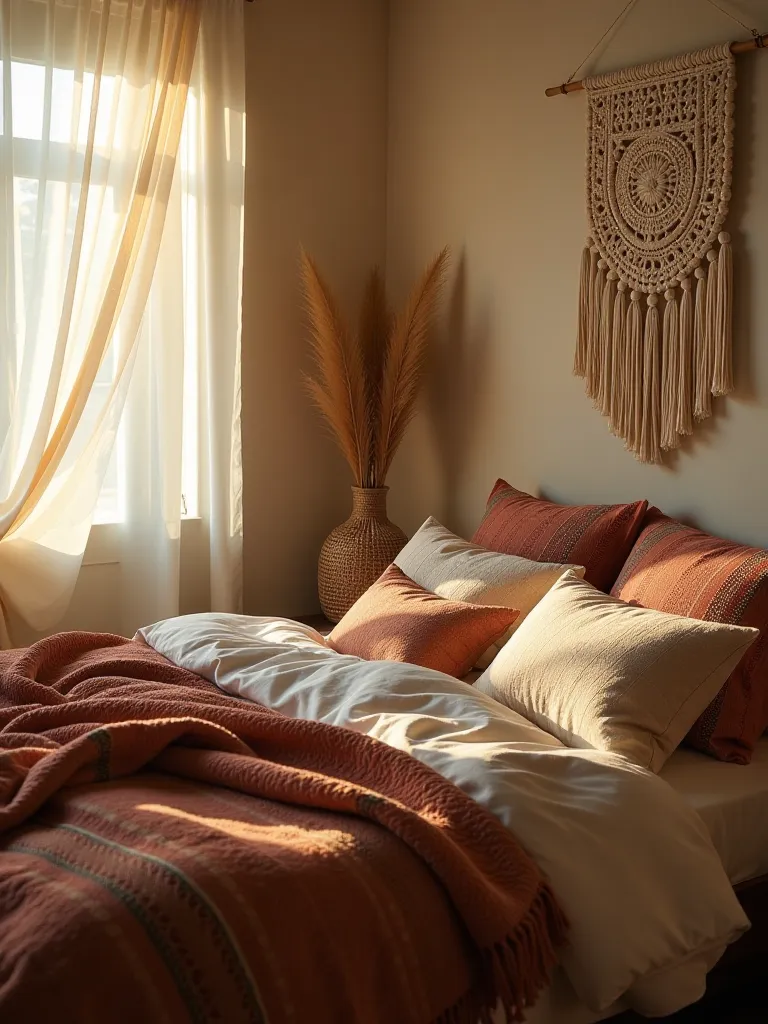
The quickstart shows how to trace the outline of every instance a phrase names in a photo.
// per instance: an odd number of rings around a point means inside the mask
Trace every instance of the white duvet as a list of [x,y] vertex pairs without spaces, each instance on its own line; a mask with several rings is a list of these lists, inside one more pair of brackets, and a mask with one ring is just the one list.
[[435,769],[498,817],[514,834],[543,869],[571,923],[570,941],[553,984],[527,1018],[532,1022],[583,1022],[625,1006],[652,1016],[674,1012],[703,994],[706,972],[748,925],[702,820],[663,780],[613,754],[571,749],[470,685],[443,674],[395,662],[369,662],[334,653],[314,629],[286,620],[211,613],[168,619],[140,630],[137,635],[176,664],[205,676],[225,691],[278,710],[287,715],[341,725],[369,735],[405,751]]

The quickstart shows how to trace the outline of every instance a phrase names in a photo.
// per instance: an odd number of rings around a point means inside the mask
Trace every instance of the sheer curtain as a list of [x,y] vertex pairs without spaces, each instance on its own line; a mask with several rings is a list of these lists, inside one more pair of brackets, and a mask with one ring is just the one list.
[[192,72],[178,162],[155,276],[144,321],[124,420],[124,512],[119,529],[122,619],[119,630],[129,636],[141,625],[180,612],[181,520],[186,516],[183,556],[193,564],[193,575],[203,576],[207,607],[224,611],[241,610],[242,498],[240,418],[240,324],[242,281],[245,141],[243,30],[243,0],[222,0],[204,5],[198,50]]
[[199,518],[198,556],[210,562],[211,607],[239,607],[240,525],[239,363],[244,154],[242,0],[0,0],[0,445],[0,645],[12,642],[7,623],[16,619],[41,632],[53,628],[70,601],[99,496],[110,490],[124,576],[123,631],[179,609],[179,524],[184,506]]

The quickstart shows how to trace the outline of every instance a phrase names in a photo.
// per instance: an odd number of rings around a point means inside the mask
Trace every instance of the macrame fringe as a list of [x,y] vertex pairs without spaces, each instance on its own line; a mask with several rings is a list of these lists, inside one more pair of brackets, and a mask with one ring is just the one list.
[[640,301],[642,293],[633,290],[630,295],[630,303],[627,315],[626,342],[627,346],[626,371],[626,388],[624,398],[622,419],[624,436],[627,449],[633,452],[637,452],[640,434],[640,425],[642,421],[643,340],[643,319]]
[[707,350],[707,319],[706,315],[707,305],[707,275],[705,270],[699,266],[695,272],[697,283],[694,329],[695,398],[694,407],[694,416],[696,420],[701,420],[711,415],[711,382],[708,382],[706,374]]
[[586,394],[596,402],[599,393],[601,378],[603,333],[601,323],[602,295],[605,283],[606,273],[606,262],[602,259],[597,259],[596,270],[591,282],[590,297],[590,342],[588,352],[588,362],[586,378]]
[[665,293],[665,305],[663,321],[661,434],[660,442],[662,450],[672,450],[678,446],[677,421],[678,413],[679,363],[679,312],[675,289],[668,289]]
[[679,313],[679,380],[677,388],[677,398],[678,402],[676,430],[679,435],[686,436],[693,433],[693,322],[692,283],[689,276],[681,281],[682,294]]
[[614,291],[617,274],[612,270],[607,272],[601,300],[601,353],[600,382],[597,400],[598,407],[604,416],[610,416],[612,376],[612,350]]
[[[706,307],[705,343],[703,373],[704,377],[703,385],[711,396],[713,383],[715,356],[717,345],[717,305],[718,283],[718,259],[716,250],[712,249],[707,254],[708,265]],[[708,403],[711,410],[711,397]]]
[[618,281],[613,308],[612,327],[609,424],[612,432],[620,437],[624,436],[624,420],[622,396],[626,393],[627,383],[627,361],[625,357],[626,344],[625,340],[627,313],[626,294],[627,286],[625,282]]
[[574,375],[584,377],[587,367],[587,361],[589,330],[591,275],[591,239],[588,239],[582,253],[579,291],[578,330],[578,343],[574,361]]
[[645,318],[643,381],[643,408],[639,451],[639,457],[643,462],[656,463],[661,460],[661,406],[659,332],[658,296],[652,292],[647,299],[648,307]]
[[588,327],[588,335],[585,352],[585,386],[587,394],[591,397],[593,386],[593,375],[599,362],[599,353],[597,349],[599,342],[599,319],[598,308],[595,302],[595,295],[597,287],[599,253],[593,244],[590,248],[590,258],[589,279],[586,297],[586,320]]
[[732,347],[732,254],[730,236],[727,232],[721,232],[718,237],[720,244],[720,251],[718,259],[717,288],[714,337],[713,344],[713,369],[712,394],[716,396],[724,396],[733,390]]
[[711,415],[713,395],[722,396],[733,390],[732,346],[733,275],[730,236],[724,231],[718,236],[719,250],[711,249],[706,253],[706,266],[696,267],[694,276],[686,276],[665,291],[663,310],[659,308],[660,295],[633,290],[610,267],[589,238],[581,256],[578,339],[573,372],[585,378],[585,391],[608,421],[610,431],[623,439],[626,447],[642,462],[660,463],[664,452],[678,448],[683,438],[693,432],[695,422]]

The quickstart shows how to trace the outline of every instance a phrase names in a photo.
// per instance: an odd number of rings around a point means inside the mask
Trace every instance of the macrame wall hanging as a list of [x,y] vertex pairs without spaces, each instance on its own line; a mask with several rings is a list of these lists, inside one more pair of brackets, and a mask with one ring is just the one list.
[[731,186],[735,67],[733,49],[762,47],[768,39],[754,32],[751,43],[718,46],[674,58],[599,76],[546,91],[550,96],[582,86],[588,93],[587,211],[589,236],[581,258],[577,347],[573,371],[584,378],[586,392],[630,451],[642,462],[657,463],[712,412],[712,398],[732,391],[732,306],[733,276],[730,237],[725,229]]

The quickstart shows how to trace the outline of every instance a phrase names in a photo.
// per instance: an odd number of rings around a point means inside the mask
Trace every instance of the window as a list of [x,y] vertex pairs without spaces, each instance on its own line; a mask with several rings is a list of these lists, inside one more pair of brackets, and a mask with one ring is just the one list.
[[[74,236],[82,168],[82,153],[66,142],[74,135],[82,145],[86,140],[95,77],[87,72],[77,81],[73,70],[52,68],[51,108],[46,110],[46,67],[29,62],[11,61],[11,116],[14,164],[13,197],[17,251],[21,253],[22,269],[16,316],[35,320],[35,304],[27,299],[34,293],[36,261],[42,251],[46,260],[62,258],[62,248],[46,245],[49,218],[66,218],[64,249],[71,245]],[[179,168],[184,288],[184,388],[182,458],[182,516],[198,516],[198,359],[195,260],[188,258],[197,242],[196,200],[189,187],[194,183],[196,155],[195,134],[196,98],[190,92],[179,154]],[[120,522],[125,518],[126,472],[126,435],[120,428],[94,516],[94,523]],[[119,326],[102,362],[81,422],[84,430],[96,422],[114,380],[121,340]],[[99,146],[106,144],[106,122],[113,99],[115,79],[102,76],[96,125],[93,179],[97,181],[100,173]],[[51,323],[46,342],[45,324],[29,323],[39,338],[35,359],[52,358],[56,326]],[[17,330],[16,369],[23,368],[25,330]],[[3,65],[0,61],[0,135],[4,134]],[[118,138],[108,155],[113,162],[119,156],[120,142]],[[101,202],[108,215],[109,188]],[[0,392],[0,426],[5,419]],[[32,418],[25,425],[30,435],[35,424]],[[79,118],[74,133],[72,117]],[[45,194],[41,194],[41,181],[45,180]]]

